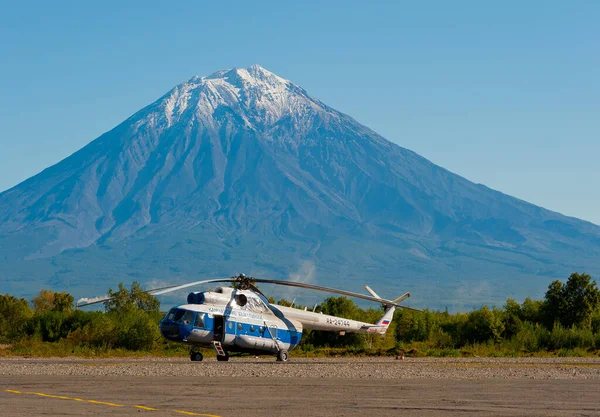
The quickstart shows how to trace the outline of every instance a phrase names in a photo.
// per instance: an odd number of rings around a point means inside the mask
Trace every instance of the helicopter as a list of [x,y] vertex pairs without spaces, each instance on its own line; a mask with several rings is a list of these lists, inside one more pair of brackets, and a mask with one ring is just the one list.
[[[229,278],[212,279],[152,289],[145,292],[155,296],[195,286],[212,283],[231,283],[233,286],[220,286],[210,291],[192,292],[187,296],[187,303],[171,308],[159,323],[160,332],[166,339],[190,345],[190,361],[203,361],[203,356],[199,348],[213,348],[216,352],[218,361],[228,361],[231,354],[274,355],[278,361],[287,362],[289,358],[289,352],[299,344],[304,329],[335,332],[341,335],[348,333],[377,334],[384,336],[392,320],[396,308],[419,310],[398,304],[411,296],[408,292],[393,300],[383,299],[369,287],[365,285],[368,295],[343,290],[296,282],[255,278],[242,274]],[[271,284],[309,289],[348,296],[380,303],[384,308],[384,314],[376,323],[372,324],[324,314],[297,308],[272,304],[256,285],[260,283]],[[111,300],[110,296],[91,300],[83,299],[77,302],[77,308]]]

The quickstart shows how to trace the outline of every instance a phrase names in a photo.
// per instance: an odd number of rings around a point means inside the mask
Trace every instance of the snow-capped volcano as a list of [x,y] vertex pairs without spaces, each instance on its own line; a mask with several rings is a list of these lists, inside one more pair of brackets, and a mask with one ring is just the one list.
[[305,91],[295,84],[276,75],[257,65],[253,65],[247,69],[239,68],[218,71],[211,75],[204,77],[195,76],[174,88],[157,103],[156,114],[151,115],[160,119],[163,112],[168,127],[182,119],[187,123],[192,123],[197,120],[209,126],[214,125],[214,115],[218,108],[225,107],[244,121],[247,127],[261,130],[271,128],[284,118],[290,118],[299,124],[305,122],[309,123],[318,113],[327,113],[326,107],[319,101],[310,97]]
[[309,263],[320,283],[359,289],[366,278],[376,276],[384,288],[397,287],[428,293],[422,304],[430,306],[486,302],[543,290],[550,278],[563,277],[576,270],[600,273],[600,227],[540,208],[464,179],[387,140],[351,118],[323,104],[294,83],[255,65],[246,69],[222,70],[205,77],[192,77],[66,159],[0,195],[0,281],[6,290],[24,285],[33,292],[46,285],[75,291],[92,285],[100,289],[123,280],[157,278],[171,281],[206,275],[230,275],[240,272],[283,278]]

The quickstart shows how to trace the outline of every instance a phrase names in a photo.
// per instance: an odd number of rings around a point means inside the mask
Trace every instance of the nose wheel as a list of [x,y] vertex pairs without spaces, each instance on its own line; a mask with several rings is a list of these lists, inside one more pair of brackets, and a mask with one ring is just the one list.
[[190,357],[191,361],[202,361],[203,359],[203,355],[199,352],[191,351],[190,353]]

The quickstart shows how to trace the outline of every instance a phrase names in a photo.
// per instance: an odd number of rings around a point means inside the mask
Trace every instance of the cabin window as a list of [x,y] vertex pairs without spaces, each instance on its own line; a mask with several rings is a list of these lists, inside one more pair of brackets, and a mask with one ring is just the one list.
[[237,329],[241,331],[243,328],[243,327],[242,323],[238,323],[237,327],[239,328]]
[[277,339],[277,327],[275,326],[270,326],[270,331],[272,339]]
[[181,322],[186,325],[191,325],[193,321],[194,317],[194,312],[190,311],[186,311],[182,318]]
[[249,329],[251,330],[249,331],[253,333],[254,331],[255,333],[255,329],[254,325],[251,325]]
[[198,313],[197,313],[195,318],[194,327],[203,328],[205,327],[204,320],[204,314]]

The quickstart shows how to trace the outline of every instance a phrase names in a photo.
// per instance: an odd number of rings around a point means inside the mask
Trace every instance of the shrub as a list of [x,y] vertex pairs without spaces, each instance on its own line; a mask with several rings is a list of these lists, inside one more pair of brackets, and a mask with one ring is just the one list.
[[25,335],[26,327],[33,314],[33,312],[29,306],[27,301],[24,298],[18,299],[7,294],[5,295],[0,295],[0,342],[8,342],[17,340],[21,338]]
[[556,321],[553,327],[550,337],[549,348],[558,349],[566,348],[570,349],[577,348],[588,349],[593,348],[595,344],[594,335],[590,329],[581,329],[574,326],[570,328],[566,328]]
[[550,336],[548,330],[543,327],[544,326],[535,325],[529,322],[525,322],[520,330],[511,340],[512,348],[518,351],[533,352],[537,352],[545,346],[547,346]]
[[486,305],[479,310],[475,310],[469,313],[467,322],[464,330],[466,339],[474,343],[483,343],[489,341],[497,342],[501,340],[504,329],[504,325],[501,319],[501,312],[497,310],[490,310]]
[[439,349],[445,349],[454,347],[454,343],[452,337],[442,329],[440,327],[436,327],[431,330],[429,340],[432,345],[433,346]]
[[115,347],[117,338],[115,321],[107,315],[99,312],[94,312],[88,316],[89,320],[83,326],[73,329],[66,338],[74,345],[79,345],[107,349]]
[[132,310],[117,314],[108,314],[115,324],[116,342],[116,347],[121,347],[130,350],[139,350],[148,351],[152,349],[154,343],[160,336],[159,330],[155,321],[147,314],[140,310]]
[[39,295],[33,298],[32,302],[35,312],[55,311],[66,312],[72,311],[74,297],[68,293],[64,292],[56,292],[48,290],[41,290]]
[[69,332],[69,330],[65,324],[66,320],[68,317],[67,313],[53,310],[46,310],[41,312],[35,313],[35,314],[30,324],[28,332],[33,335],[38,335],[45,342],[55,342],[67,336]]

